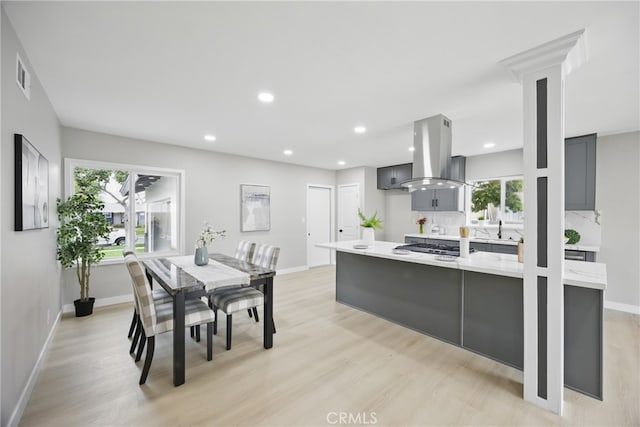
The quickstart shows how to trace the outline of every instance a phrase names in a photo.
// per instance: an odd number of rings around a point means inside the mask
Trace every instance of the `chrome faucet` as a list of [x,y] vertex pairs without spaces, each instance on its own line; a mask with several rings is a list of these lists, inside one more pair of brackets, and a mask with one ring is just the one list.
[[499,220],[498,232],[497,237],[498,235],[498,239],[502,239],[502,222],[503,221]]

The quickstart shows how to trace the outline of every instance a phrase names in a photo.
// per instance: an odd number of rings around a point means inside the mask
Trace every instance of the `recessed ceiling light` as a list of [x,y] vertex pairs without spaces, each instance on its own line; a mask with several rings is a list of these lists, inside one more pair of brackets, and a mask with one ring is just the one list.
[[362,126],[359,125],[359,126],[354,127],[354,132],[358,134],[362,134],[366,132],[366,127]]
[[268,92],[262,92],[258,94],[258,100],[264,103],[270,103],[274,101],[274,95]]
[[342,160],[341,160],[336,163],[341,166],[347,165],[346,164],[346,162]]
[[293,151],[291,150],[287,149],[283,151],[283,154],[289,156],[293,154]]
[[486,148],[492,148],[496,145],[495,144],[494,142],[488,142],[484,143],[483,147]]
[[216,141],[216,137],[215,136],[210,134],[206,134],[204,137],[205,140],[211,142]]
[[411,152],[415,151],[415,147],[414,146],[410,146],[408,150]]

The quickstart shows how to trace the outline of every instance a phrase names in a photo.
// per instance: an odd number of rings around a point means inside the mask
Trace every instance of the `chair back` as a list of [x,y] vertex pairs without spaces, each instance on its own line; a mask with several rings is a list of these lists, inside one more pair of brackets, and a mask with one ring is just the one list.
[[258,244],[255,249],[253,257],[251,262],[262,267],[270,269],[275,271],[279,255],[280,248],[271,245],[265,244]]
[[142,268],[134,254],[130,254],[125,257],[125,263],[129,272],[134,288],[134,296],[137,301],[137,305],[138,313],[144,329],[145,335],[148,337],[154,336],[156,327],[157,319],[152,292]]
[[244,240],[241,240],[238,244],[235,254],[235,258],[247,262],[251,262],[253,257],[256,245],[255,243]]

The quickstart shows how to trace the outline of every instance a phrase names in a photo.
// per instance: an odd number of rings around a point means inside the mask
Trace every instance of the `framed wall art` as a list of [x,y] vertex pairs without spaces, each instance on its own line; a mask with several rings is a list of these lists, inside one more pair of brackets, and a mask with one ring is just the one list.
[[266,231],[270,230],[270,187],[265,185],[241,184],[241,232],[256,231]]
[[20,231],[32,229],[45,228],[49,227],[49,166],[48,161],[22,134],[15,134],[14,140],[15,154],[15,230]]

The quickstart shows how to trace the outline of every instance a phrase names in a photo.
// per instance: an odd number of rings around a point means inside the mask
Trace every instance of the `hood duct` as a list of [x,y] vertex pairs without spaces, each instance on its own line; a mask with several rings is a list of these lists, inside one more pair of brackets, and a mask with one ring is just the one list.
[[410,191],[422,189],[458,188],[466,183],[451,178],[451,151],[452,137],[451,120],[441,114],[414,122],[414,141],[413,168],[412,179],[400,184]]

